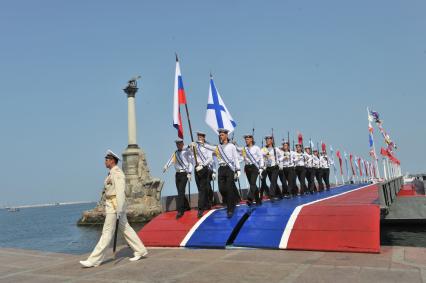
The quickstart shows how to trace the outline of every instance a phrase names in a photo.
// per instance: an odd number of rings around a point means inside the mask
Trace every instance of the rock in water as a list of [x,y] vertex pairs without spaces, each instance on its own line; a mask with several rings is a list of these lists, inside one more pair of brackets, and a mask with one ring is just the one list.
[[[127,216],[130,223],[143,223],[148,221],[162,212],[161,201],[161,191],[165,182],[157,178],[152,178],[147,163],[144,152],[139,147],[128,147],[123,154],[123,170],[126,176],[126,184]],[[103,196],[95,208],[84,212],[77,225],[103,225],[105,216],[105,199]]]

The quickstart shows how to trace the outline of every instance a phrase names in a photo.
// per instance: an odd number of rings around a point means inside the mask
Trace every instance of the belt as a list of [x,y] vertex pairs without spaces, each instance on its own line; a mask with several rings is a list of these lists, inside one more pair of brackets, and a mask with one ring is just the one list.
[[177,173],[185,173],[187,171],[185,170],[177,170]]
[[225,167],[229,165],[226,164],[219,164],[220,167]]

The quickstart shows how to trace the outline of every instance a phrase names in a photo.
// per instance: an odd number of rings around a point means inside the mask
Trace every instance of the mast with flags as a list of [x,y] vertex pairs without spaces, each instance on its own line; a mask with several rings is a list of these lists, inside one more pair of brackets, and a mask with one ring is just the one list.
[[348,182],[350,181],[349,174],[348,158],[348,156],[346,152],[344,150],[344,154],[345,164],[346,174]]
[[333,171],[335,179],[335,184],[338,185],[337,172],[337,170],[334,159],[334,150],[331,144],[330,147],[330,157],[331,155],[330,159],[333,167]]
[[[373,132],[374,130],[371,123],[374,119],[370,113],[370,111],[368,107],[367,106],[368,121],[369,137],[370,155],[373,160],[375,164],[375,170],[376,168],[378,169],[378,158],[377,158],[375,146],[374,141],[374,137]],[[377,175],[380,180],[380,171],[378,170]],[[376,171],[375,174],[373,175],[376,175]]]
[[341,154],[340,150],[337,150],[336,152],[336,156],[338,157],[340,169],[340,173],[342,180],[342,184],[346,184],[345,183],[343,172],[343,163]]
[[[183,131],[183,126],[180,109],[181,104],[185,106],[185,107],[189,130],[190,130],[190,134],[191,142],[194,142],[192,129],[186,97],[185,91],[184,89],[182,76],[179,61],[178,56],[175,52],[176,60],[176,66],[174,88],[174,92],[173,115],[173,126],[177,129],[179,138],[183,139],[184,136]],[[197,155],[194,147],[193,149],[193,153],[196,166],[198,165]],[[188,182],[189,203],[191,206],[191,201],[190,182]]]

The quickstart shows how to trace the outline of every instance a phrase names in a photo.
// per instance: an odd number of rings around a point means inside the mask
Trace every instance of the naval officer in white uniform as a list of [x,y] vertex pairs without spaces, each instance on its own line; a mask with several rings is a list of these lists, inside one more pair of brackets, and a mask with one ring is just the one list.
[[124,173],[117,165],[119,158],[115,153],[108,149],[105,159],[105,166],[109,169],[109,173],[104,182],[104,193],[106,198],[105,207],[105,213],[106,215],[102,233],[100,240],[91,254],[85,261],[80,261],[80,264],[84,267],[95,267],[100,265],[103,261],[107,250],[114,235],[116,220],[119,219],[119,228],[128,244],[134,252],[134,257],[130,258],[130,261],[136,261],[146,256],[148,252],[142,242],[128,222],[126,214],[125,178]]

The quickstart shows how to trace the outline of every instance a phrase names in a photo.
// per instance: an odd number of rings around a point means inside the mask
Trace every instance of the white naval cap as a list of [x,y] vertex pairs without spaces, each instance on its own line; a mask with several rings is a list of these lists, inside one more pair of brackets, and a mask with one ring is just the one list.
[[201,131],[197,131],[197,136],[206,136],[206,134],[205,133]]
[[217,130],[219,134],[222,133],[228,134],[229,132],[229,130],[222,128],[220,128]]
[[245,138],[253,138],[253,134],[246,134],[242,137]]
[[112,151],[113,150],[108,149],[106,152],[106,154],[105,158],[113,158],[117,160],[117,161],[120,160],[119,156]]
[[266,135],[264,138],[265,140],[268,139],[273,139],[272,135]]
[[175,142],[176,144],[185,142],[182,140],[184,139],[181,139],[179,138],[175,140]]

